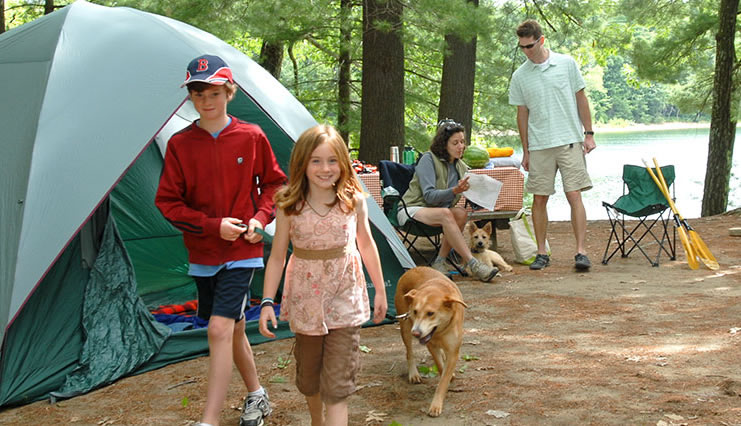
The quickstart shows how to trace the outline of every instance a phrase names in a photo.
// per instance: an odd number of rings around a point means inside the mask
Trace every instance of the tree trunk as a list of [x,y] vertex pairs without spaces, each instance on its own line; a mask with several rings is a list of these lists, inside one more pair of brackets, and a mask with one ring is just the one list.
[[46,15],[52,13],[54,10],[54,4],[53,0],[45,0],[44,5],[44,14]]
[[[466,141],[470,144],[473,112],[477,38],[469,40],[461,40],[458,36],[450,34],[445,37],[447,48],[444,58],[438,112],[438,120],[449,118],[463,124],[466,130]],[[467,0],[477,6],[480,0]]]
[[5,2],[4,0],[0,0],[0,34],[4,33],[5,31],[6,26],[5,21]]
[[738,10],[739,0],[721,0],[719,14],[719,28],[716,38],[716,56],[713,93],[713,102],[710,131],[708,156],[701,215],[708,216],[722,213],[726,211],[730,186],[730,178],[734,145],[736,122],[731,116],[732,73],[736,61],[734,46],[736,15]]
[[275,42],[263,41],[261,48],[259,60],[261,66],[277,79],[280,79],[283,58],[284,46],[284,42]]
[[[360,138],[359,159],[373,164],[383,159],[389,159],[390,146],[398,146],[401,152],[405,144],[404,125],[404,56],[402,38],[402,19],[403,7],[400,0],[363,0],[363,46],[361,132]],[[391,30],[384,30],[388,25]]]
[[338,93],[338,120],[337,125],[339,132],[345,141],[349,146],[349,128],[351,101],[350,95],[351,93],[350,81],[351,77],[351,59],[350,52],[352,40],[352,20],[351,18],[352,6],[351,0],[340,0],[340,25],[339,58]]

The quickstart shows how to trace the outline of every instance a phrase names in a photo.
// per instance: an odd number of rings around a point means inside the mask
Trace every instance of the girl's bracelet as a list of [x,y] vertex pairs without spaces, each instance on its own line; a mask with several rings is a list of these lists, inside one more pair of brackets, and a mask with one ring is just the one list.
[[274,304],[274,302],[272,298],[263,298],[260,305],[261,308],[267,306],[273,306]]

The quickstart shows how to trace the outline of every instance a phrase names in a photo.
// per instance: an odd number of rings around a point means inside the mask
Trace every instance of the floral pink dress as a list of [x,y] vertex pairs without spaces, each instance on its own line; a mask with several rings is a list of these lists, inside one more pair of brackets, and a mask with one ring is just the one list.
[[337,203],[325,216],[320,216],[306,204],[299,215],[291,216],[290,234],[293,247],[309,250],[323,250],[349,246],[348,254],[327,260],[308,260],[292,255],[289,260],[286,269],[281,307],[281,319],[288,321],[292,332],[308,335],[326,335],[329,330],[362,325],[370,318],[370,309],[365,277],[363,271],[361,258],[356,245],[357,215],[354,211],[346,214]]

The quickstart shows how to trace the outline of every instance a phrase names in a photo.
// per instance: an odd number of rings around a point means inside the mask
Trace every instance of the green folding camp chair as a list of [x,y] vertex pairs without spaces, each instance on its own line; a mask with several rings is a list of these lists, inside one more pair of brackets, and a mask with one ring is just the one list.
[[[622,258],[626,257],[637,248],[653,266],[658,266],[662,251],[672,260],[676,260],[676,229],[674,223],[671,219],[671,210],[666,199],[652,179],[645,167],[630,165],[623,165],[623,195],[611,204],[603,201],[602,204],[606,209],[611,226],[611,230],[603,257],[602,263],[606,265],[613,256],[620,251]],[[674,190],[675,169],[673,165],[660,167],[669,187]],[[648,254],[645,247],[654,244],[658,245],[657,253],[655,259]],[[609,251],[614,242],[615,247]]]

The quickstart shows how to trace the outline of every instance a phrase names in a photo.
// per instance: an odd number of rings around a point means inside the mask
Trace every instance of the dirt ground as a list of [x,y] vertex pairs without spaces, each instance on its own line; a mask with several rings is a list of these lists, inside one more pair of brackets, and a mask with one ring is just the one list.
[[[455,377],[439,418],[425,415],[439,378],[425,378],[421,385],[407,384],[404,351],[397,324],[362,329],[361,342],[370,352],[363,353],[358,392],[350,398],[350,424],[417,425],[521,425],[544,424],[741,425],[741,237],[729,237],[729,227],[741,227],[741,211],[691,221],[719,261],[720,271],[688,269],[680,243],[676,262],[662,258],[660,267],[653,267],[637,252],[626,258],[614,257],[607,266],[599,263],[607,240],[608,226],[605,221],[589,222],[588,247],[594,265],[590,273],[578,273],[573,270],[573,240],[568,222],[554,222],[549,229],[549,241],[554,249],[551,266],[542,271],[531,271],[522,264],[492,284],[457,280],[467,304],[464,342]],[[203,357],[123,380],[88,394],[52,405],[46,400],[0,412],[0,424],[187,425],[198,419],[205,400],[207,357]],[[275,410],[267,425],[309,425],[305,402],[293,385],[292,338],[254,346],[261,381],[269,391]],[[224,425],[236,425],[244,389],[235,371],[221,420]],[[513,258],[508,231],[499,230],[499,251],[508,261]],[[434,364],[424,348],[417,345],[416,352],[428,367]]]

